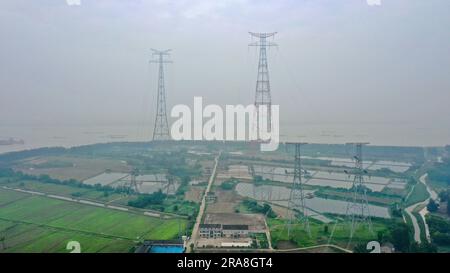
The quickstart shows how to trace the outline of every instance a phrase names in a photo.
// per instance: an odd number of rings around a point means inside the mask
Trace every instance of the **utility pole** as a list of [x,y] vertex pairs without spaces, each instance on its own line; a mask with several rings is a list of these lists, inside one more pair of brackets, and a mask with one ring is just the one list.
[[286,145],[295,145],[294,168],[294,177],[289,199],[288,202],[288,238],[290,238],[291,228],[297,218],[296,211],[299,211],[301,214],[300,218],[300,222],[303,222],[306,231],[311,238],[311,234],[308,215],[307,208],[305,204],[305,198],[303,189],[302,176],[301,151],[301,146],[307,143],[292,142],[290,143],[286,143]]
[[[260,134],[260,124],[267,126],[267,131],[270,131],[272,127],[271,114],[271,106],[272,106],[268,66],[267,55],[267,47],[277,46],[277,44],[266,40],[270,37],[274,37],[277,32],[267,33],[257,33],[249,32],[250,35],[259,39],[258,41],[250,43],[249,46],[254,46],[259,47],[259,58],[257,80],[256,86],[255,103],[255,115],[254,122],[257,124],[253,124],[254,128],[256,128],[256,137],[259,142],[262,140]],[[267,107],[267,117],[261,117],[262,112],[260,110],[262,106]]]
[[165,50],[163,51],[152,49],[153,52],[152,55],[155,59],[151,60],[150,63],[155,63],[159,64],[158,84],[157,105],[157,110],[153,133],[153,141],[158,140],[170,140],[170,136],[167,116],[166,105],[166,94],[165,90],[164,69],[164,63],[172,63],[172,61],[166,60],[164,58],[170,56],[171,49]]

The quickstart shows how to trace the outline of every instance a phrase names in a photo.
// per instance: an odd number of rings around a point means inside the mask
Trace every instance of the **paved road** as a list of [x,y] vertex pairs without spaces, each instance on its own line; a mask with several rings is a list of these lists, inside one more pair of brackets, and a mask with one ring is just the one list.
[[319,248],[327,247],[337,249],[343,252],[349,253],[353,253],[354,252],[350,250],[336,245],[330,244],[321,244],[323,245],[318,245],[306,247],[290,249],[276,250],[273,252],[291,252],[305,250],[309,250]]
[[420,228],[418,222],[416,218],[412,213],[413,209],[420,203],[416,203],[411,206],[406,208],[405,211],[412,221],[414,232],[414,240],[419,243],[421,243],[420,232]]
[[327,247],[328,248],[336,249],[343,252],[348,253],[353,253],[353,251],[344,248],[336,245],[330,244],[320,244],[322,245],[317,245],[305,247],[286,249],[251,249],[247,248],[247,249],[244,248],[240,249],[208,248],[199,248],[198,252],[203,253],[289,253],[293,253],[301,251],[318,249]]
[[196,245],[198,239],[199,231],[199,226],[202,220],[203,216],[206,206],[206,197],[210,190],[213,183],[214,182],[221,152],[216,156],[215,160],[215,164],[210,177],[209,180],[208,185],[203,196],[198,215],[197,216],[196,222],[193,228],[191,237],[186,247],[187,247],[187,252],[190,252],[191,250],[189,246],[192,244]]
[[267,215],[264,219],[265,226],[266,230],[266,236],[268,243],[268,248],[271,250],[273,250],[272,242],[271,241],[271,237],[270,230],[267,223],[266,219]]
[[419,213],[422,219],[425,226],[425,234],[428,241],[430,242],[430,239],[429,228],[425,220],[425,216],[428,212],[426,206],[431,198],[432,199],[437,199],[438,196],[436,192],[434,191],[427,185],[426,180],[427,174],[425,174],[420,177],[419,181],[425,185],[430,197],[425,200],[426,201],[419,202],[410,206],[405,209],[405,212],[408,214],[412,221],[414,230],[414,240],[419,243],[421,243],[421,232],[420,227],[418,223],[418,220],[412,213],[416,207],[421,206],[425,206]]
[[[426,203],[427,205],[430,199],[436,200],[438,199],[438,195],[426,182],[426,180],[427,174],[424,174],[420,179],[421,183],[423,183],[426,187],[430,197],[425,201]],[[429,227],[426,221],[425,216],[429,213],[426,206],[419,212],[425,226],[425,234],[428,241],[429,242],[431,242],[430,232],[429,231]]]

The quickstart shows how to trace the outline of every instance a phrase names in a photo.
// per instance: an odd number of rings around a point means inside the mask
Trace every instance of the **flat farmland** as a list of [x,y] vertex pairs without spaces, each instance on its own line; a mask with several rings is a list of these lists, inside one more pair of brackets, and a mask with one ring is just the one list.
[[[308,236],[303,223],[298,221],[293,224],[290,237],[288,237],[288,230],[285,220],[275,219],[268,219],[268,223],[270,230],[273,245],[280,249],[286,248],[307,247],[317,245],[328,244],[328,243],[340,246],[346,248],[348,247],[350,230],[348,223],[340,222],[335,226],[335,223],[323,224],[313,220],[310,223],[311,237]],[[377,233],[380,232],[386,233],[388,228],[386,222],[372,219],[372,223],[373,233],[368,230],[367,226],[361,225],[358,227],[351,242],[351,248],[360,241],[366,243],[373,240],[377,240]],[[334,228],[334,233],[331,232]],[[327,226],[327,230],[324,228]]]
[[43,157],[31,158],[23,161],[21,165],[17,166],[15,169],[31,175],[48,175],[53,178],[63,180],[75,179],[79,181],[82,181],[102,173],[109,169],[116,172],[129,172],[130,168],[125,162],[118,160],[94,158],[59,156],[49,156]]
[[73,232],[69,231],[54,229],[30,224],[16,223],[8,221],[0,220],[0,228],[5,235],[5,245],[6,249],[0,251],[12,253],[16,252],[25,253],[38,253],[42,252],[49,253],[67,253],[66,246],[67,242],[72,241],[77,241],[81,243],[81,252],[126,252],[133,247],[135,243],[130,240],[126,240],[118,238],[110,238]]
[[88,189],[84,188],[76,187],[69,185],[65,185],[45,183],[34,181],[23,180],[21,181],[6,184],[6,186],[13,188],[18,188],[31,191],[42,192],[50,194],[63,195],[61,196],[74,197],[75,194],[78,198],[89,199],[102,202],[118,201],[122,199],[128,200],[128,198],[122,194],[116,193],[111,193],[105,196],[103,192],[92,189]]
[[0,250],[4,252],[69,252],[64,248],[69,241],[79,241],[83,252],[127,252],[135,245],[138,240],[147,239],[157,240],[172,239],[178,235],[179,223],[183,231],[187,222],[183,220],[174,219],[168,220],[90,206],[21,193],[0,189],[0,234],[5,237],[5,245],[6,249]]
[[202,197],[204,190],[204,188],[191,186],[188,191],[185,192],[185,200],[194,202],[199,203],[201,202]]

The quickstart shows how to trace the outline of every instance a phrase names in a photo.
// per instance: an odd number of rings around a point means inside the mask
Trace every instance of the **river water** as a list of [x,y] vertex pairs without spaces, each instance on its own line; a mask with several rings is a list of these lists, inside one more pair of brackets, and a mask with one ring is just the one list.
[[70,147],[98,143],[103,143],[125,141],[147,141],[151,139],[151,132],[145,132],[138,126],[0,126],[0,139],[6,139],[10,137],[24,140],[26,144],[4,145],[0,145],[0,153],[44,147],[53,147],[57,146],[64,147]]
[[[302,141],[312,143],[342,143],[358,141],[369,142],[374,145],[401,146],[444,146],[450,143],[450,126],[431,127],[408,124],[325,124],[302,124],[294,125],[281,123],[280,128],[280,141]],[[0,145],[0,153],[34,148],[58,146],[69,147],[88,144],[121,141],[146,141],[151,140],[152,124],[144,125],[138,125],[129,123],[131,125],[89,126],[6,126],[0,124],[0,139],[5,139],[11,137],[25,140],[25,145]]]

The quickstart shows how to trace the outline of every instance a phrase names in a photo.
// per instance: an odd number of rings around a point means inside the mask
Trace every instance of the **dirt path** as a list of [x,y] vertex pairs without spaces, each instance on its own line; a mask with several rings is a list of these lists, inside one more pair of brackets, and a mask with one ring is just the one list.
[[204,248],[206,249],[200,248],[199,251],[201,253],[285,253],[303,251],[307,250],[311,250],[325,248],[329,248],[338,250],[345,253],[353,253],[353,251],[347,249],[339,246],[338,245],[328,244],[324,244],[320,245],[317,245],[305,247],[286,249],[230,249]]
[[353,253],[352,251],[341,247],[336,245],[330,244],[325,244],[321,245],[318,245],[306,247],[290,249],[277,250],[274,252],[290,252],[297,251],[314,249],[319,248],[327,247],[337,249],[346,253]]

